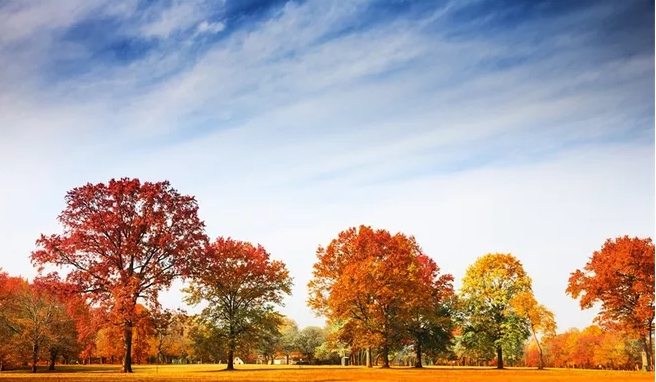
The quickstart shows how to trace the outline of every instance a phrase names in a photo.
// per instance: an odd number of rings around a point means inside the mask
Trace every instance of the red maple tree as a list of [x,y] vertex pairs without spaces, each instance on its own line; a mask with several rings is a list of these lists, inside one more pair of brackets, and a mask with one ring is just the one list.
[[244,355],[246,346],[252,340],[280,325],[281,317],[274,309],[275,305],[282,305],[284,296],[291,294],[292,280],[283,262],[270,259],[269,253],[260,245],[255,246],[250,243],[220,237],[191,261],[188,272],[190,276],[190,286],[186,289],[187,295],[186,301],[194,305],[204,301],[210,304],[203,310],[202,317],[213,326],[215,330],[227,339],[228,361],[227,370],[234,370],[234,352],[240,347]]
[[583,269],[572,272],[566,292],[574,298],[580,298],[581,309],[591,308],[597,302],[601,302],[601,309],[596,320],[606,326],[619,328],[640,338],[644,353],[643,366],[650,370],[653,370],[653,336],[654,324],[655,248],[651,238],[642,239],[625,236],[613,240],[608,239],[599,251],[595,251]]
[[96,304],[122,320],[124,324],[124,348],[123,372],[131,372],[131,354],[133,326],[138,301],[142,300],[150,306],[157,306],[158,291],[169,286],[174,278],[179,275],[182,263],[193,253],[201,250],[206,240],[203,223],[197,215],[198,207],[194,197],[182,195],[170,186],[169,182],[143,183],[136,179],[123,178],[119,180],[112,179],[108,183],[88,184],[69,191],[65,197],[66,207],[58,218],[63,227],[63,233],[40,237],[37,241],[38,249],[31,254],[32,262],[42,271],[46,265],[55,265],[68,271],[65,278],[67,283],[76,287],[75,293],[85,294],[92,304]]

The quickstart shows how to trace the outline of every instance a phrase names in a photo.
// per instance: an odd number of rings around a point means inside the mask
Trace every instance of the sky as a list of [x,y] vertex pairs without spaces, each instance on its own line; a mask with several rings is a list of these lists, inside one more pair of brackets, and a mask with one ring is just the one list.
[[[654,2],[650,0],[541,1],[497,0],[422,1],[342,0],[292,1],[221,0],[150,1],[142,0],[0,0],[0,267],[11,274],[32,277],[37,273],[28,260],[38,234],[60,232],[56,217],[64,209],[64,194],[76,186],[135,176],[144,181],[169,180],[176,190],[196,197],[210,237],[226,236],[262,244],[274,257],[285,262],[296,284],[281,311],[303,326],[324,324],[306,306],[307,288],[318,245],[327,245],[342,229],[363,224],[413,235],[444,272],[454,275],[457,289],[468,266],[485,253],[501,252],[516,255],[531,278],[537,299],[555,312],[559,330],[590,325],[596,310],[581,311],[577,302],[565,294],[569,274],[582,266],[607,238],[625,235],[654,238]],[[161,300],[166,307],[183,307],[178,282]]]

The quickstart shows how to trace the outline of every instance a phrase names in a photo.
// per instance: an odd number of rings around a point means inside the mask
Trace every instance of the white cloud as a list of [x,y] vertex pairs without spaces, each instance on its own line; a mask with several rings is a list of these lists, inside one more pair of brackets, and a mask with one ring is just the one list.
[[198,34],[207,33],[214,34],[223,31],[225,28],[225,24],[222,22],[212,22],[210,23],[206,21],[204,21],[199,24],[197,28],[197,32]]
[[166,38],[176,31],[184,30],[192,26],[198,21],[202,14],[196,2],[192,1],[185,1],[183,2],[178,2],[172,7],[155,14],[157,16],[151,16],[153,20],[142,26],[141,31],[144,35],[154,37]]

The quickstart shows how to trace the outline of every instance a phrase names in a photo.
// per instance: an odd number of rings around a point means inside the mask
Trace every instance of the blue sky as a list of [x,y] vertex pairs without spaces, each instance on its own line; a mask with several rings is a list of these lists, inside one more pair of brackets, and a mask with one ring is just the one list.
[[[260,243],[289,266],[296,285],[283,311],[302,325],[322,324],[305,306],[306,290],[317,245],[326,245],[340,230],[362,223],[414,235],[427,253],[459,283],[468,265],[487,252],[510,252],[517,256],[533,279],[536,296],[556,313],[560,330],[590,325],[594,311],[581,312],[576,302],[564,294],[569,273],[582,265],[607,238],[626,234],[654,237],[654,1],[530,1],[508,0],[421,1],[264,1],[222,0],[202,1],[0,0],[0,175],[4,181],[0,191],[0,267],[14,274],[35,275],[27,259],[40,232],[56,232],[65,191],[82,184],[126,176],[150,180],[168,179],[181,192],[197,196],[210,236],[224,235]],[[166,306],[180,306],[178,286],[162,298]]]

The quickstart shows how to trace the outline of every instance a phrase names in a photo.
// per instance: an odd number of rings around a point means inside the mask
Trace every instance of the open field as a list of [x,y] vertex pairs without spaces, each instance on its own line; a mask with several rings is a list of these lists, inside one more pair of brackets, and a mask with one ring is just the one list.
[[607,381],[654,381],[654,373],[618,371],[549,369],[541,371],[533,369],[513,368],[501,371],[490,368],[436,368],[430,367],[419,370],[408,368],[395,368],[387,370],[356,367],[272,366],[239,365],[239,370],[232,372],[225,371],[225,366],[215,365],[169,365],[165,366],[134,366],[135,373],[127,375],[118,373],[119,366],[58,366],[59,370],[55,372],[40,371],[37,375],[24,371],[0,372],[0,380],[5,381],[118,381],[236,381],[245,382],[268,381],[330,382],[343,381],[429,381],[452,382],[505,381],[561,381],[565,382],[586,381],[602,382]]

